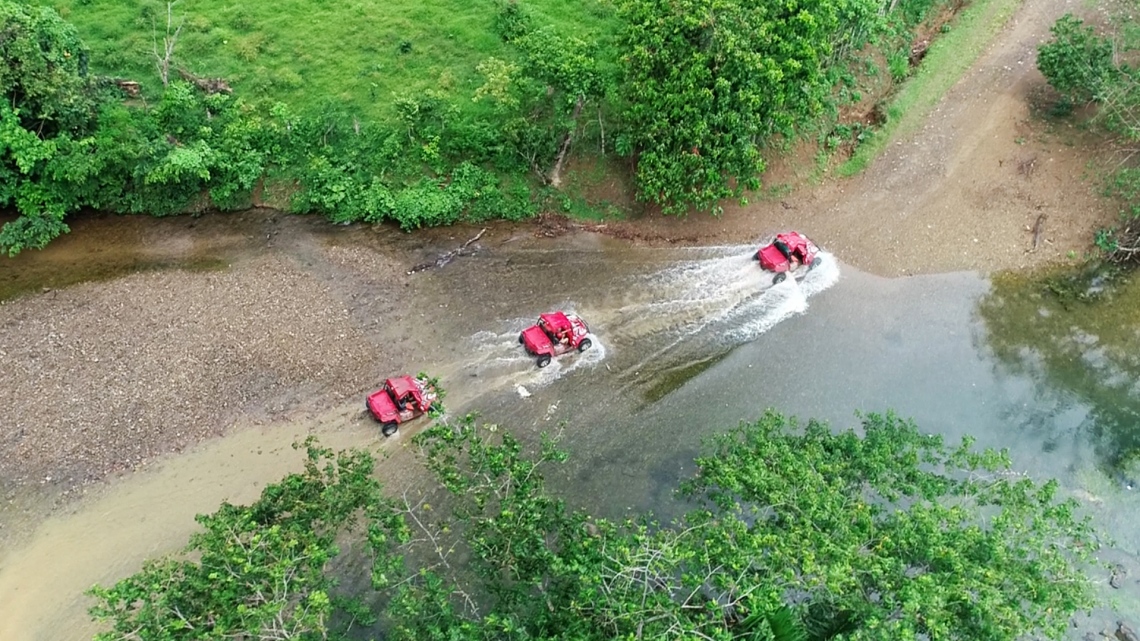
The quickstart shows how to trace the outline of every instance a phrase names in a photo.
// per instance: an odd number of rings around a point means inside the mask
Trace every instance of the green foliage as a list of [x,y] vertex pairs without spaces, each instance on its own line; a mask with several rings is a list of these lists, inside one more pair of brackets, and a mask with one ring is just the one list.
[[1074,611],[1089,606],[1089,582],[1073,565],[1097,548],[1087,522],[1074,517],[1072,502],[1056,502],[1056,482],[1041,485],[1012,473],[1004,453],[972,451],[968,441],[953,449],[893,415],[864,417],[862,431],[835,433],[813,420],[804,427],[773,412],[715,439],[682,493],[693,504],[674,524],[660,525],[646,516],[617,523],[570,508],[547,489],[543,470],[567,458],[546,435],[533,451],[506,431],[467,417],[455,424],[436,424],[413,438],[442,492],[405,493],[399,503],[381,500],[368,453],[354,452],[335,455],[310,443],[306,470],[266,489],[259,501],[245,508],[226,504],[214,515],[198,518],[205,530],[194,536],[185,556],[154,562],[110,589],[96,586],[94,615],[112,625],[99,639],[326,638],[335,604],[328,564],[356,515],[366,515],[374,594],[350,594],[344,615],[367,622],[366,602],[382,603],[384,638],[408,641],[430,639],[561,639],[583,641],[644,638],[784,641],[902,638],[1011,640],[1037,635],[1059,638]]
[[683,486],[684,495],[700,504],[668,527],[646,521],[611,522],[571,510],[545,490],[542,468],[565,458],[547,438],[532,456],[516,439],[494,426],[477,427],[471,416],[457,425],[437,425],[415,437],[429,466],[450,495],[445,514],[426,505],[413,517],[425,548],[403,558],[436,559],[405,570],[400,582],[385,574],[384,585],[399,584],[390,611],[398,639],[463,638],[523,638],[607,639],[626,638],[879,639],[883,638],[1018,639],[1037,634],[1059,639],[1074,611],[1091,606],[1089,583],[1073,563],[1088,557],[1098,544],[1086,520],[1075,518],[1073,502],[1056,502],[1056,482],[1039,484],[1011,472],[1004,453],[973,451],[968,441],[953,449],[891,414],[864,417],[861,437],[852,431],[836,434],[814,420],[802,427],[772,412],[715,440],[709,453],[698,460],[699,474]]
[[[1054,111],[1069,116],[1075,104],[1095,102],[1098,107],[1092,120],[1100,130],[1128,144],[1140,141],[1140,121],[1137,117],[1137,107],[1140,103],[1140,78],[1134,65],[1124,62],[1133,57],[1137,46],[1137,20],[1132,12],[1133,6],[1126,3],[1114,9],[1107,28],[1099,32],[1071,15],[1062,16],[1052,27],[1053,39],[1039,47],[1038,67],[1053,87],[1064,96]],[[1094,242],[1107,260],[1122,264],[1140,264],[1140,233],[1134,223],[1140,212],[1137,196],[1140,190],[1137,170],[1127,156],[1124,161],[1116,164],[1107,179],[1107,194],[1124,202],[1121,226],[1101,229],[1095,233]]]
[[365,452],[335,454],[316,446],[311,440],[306,443],[307,457],[304,471],[265,488],[259,500],[248,507],[224,504],[215,514],[196,518],[204,530],[193,535],[184,555],[148,562],[140,572],[108,588],[96,585],[90,592],[99,602],[90,610],[94,618],[111,623],[111,629],[96,636],[97,641],[143,639],[168,641],[243,638],[303,639],[326,638],[334,604],[330,593],[335,583],[325,570],[337,552],[336,536],[349,529],[363,512],[371,521],[384,519],[385,505],[379,494],[379,485],[372,479],[373,459]]
[[1083,21],[1067,13],[1050,28],[1054,38],[1038,47],[1037,67],[1052,86],[1074,102],[1088,102],[1104,98],[1106,85],[1117,72],[1113,59],[1113,46],[1110,39],[1097,35],[1092,27],[1084,25]]
[[525,35],[533,28],[534,18],[517,0],[505,0],[500,2],[499,9],[495,16],[494,29],[502,38],[506,42],[511,42]]
[[87,136],[94,117],[96,91],[86,76],[86,52],[73,29],[52,10],[0,0],[0,90],[4,95],[0,107],[0,207],[15,207],[22,217],[0,229],[0,252],[15,254],[26,248],[39,248],[69,228],[63,221],[66,215],[82,204],[72,185],[88,180],[97,167],[87,159],[93,146]]
[[626,26],[621,36],[626,133],[617,141],[619,153],[637,155],[638,198],[664,206],[666,211],[680,213],[691,207],[719,211],[718,201],[759,187],[758,175],[765,168],[759,147],[774,134],[789,135],[798,127],[821,114],[832,89],[824,65],[830,59],[848,14],[869,15],[874,3],[813,0],[788,4],[750,3],[737,0],[625,0],[618,5]]
[[45,138],[50,138],[65,132],[76,132],[86,128],[94,114],[93,92],[87,74],[88,53],[79,38],[76,29],[48,7],[36,7],[10,0],[0,0],[0,29],[3,33],[0,43],[0,91],[26,128]]
[[852,431],[836,434],[814,420],[802,427],[770,412],[760,420],[716,439],[713,452],[698,459],[699,475],[683,486],[686,496],[705,501],[707,511],[690,513],[689,526],[719,526],[723,545],[709,564],[723,564],[726,576],[773,580],[778,588],[797,591],[835,613],[847,613],[858,625],[847,639],[912,638],[921,634],[933,639],[1018,639],[1038,634],[1061,639],[1073,612],[1092,606],[1090,586],[1072,559],[1087,560],[1098,545],[1087,521],[1074,516],[1075,502],[1056,502],[1057,482],[1039,484],[1011,472],[1008,456],[994,451],[972,452],[969,440],[949,450],[939,437],[922,435],[913,424],[889,414],[864,416],[861,437]]

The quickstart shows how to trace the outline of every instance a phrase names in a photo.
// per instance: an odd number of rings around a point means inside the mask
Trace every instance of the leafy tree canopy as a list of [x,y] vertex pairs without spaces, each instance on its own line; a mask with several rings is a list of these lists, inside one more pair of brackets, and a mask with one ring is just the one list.
[[26,126],[47,137],[61,131],[73,132],[85,127],[93,115],[93,106],[86,77],[87,53],[73,25],[66,22],[52,9],[5,0],[0,0],[0,59],[0,91]]
[[677,214],[693,206],[718,211],[718,201],[759,187],[758,177],[764,168],[759,146],[773,134],[789,134],[799,125],[820,114],[831,87],[824,65],[843,34],[842,29],[858,17],[875,15],[876,3],[860,0],[793,0],[778,2],[751,2],[744,0],[623,0],[618,7],[626,24],[620,45],[623,55],[626,134],[618,141],[620,152],[636,155],[639,197]]
[[[1088,522],[1074,516],[1074,503],[1055,500],[1056,482],[1040,484],[1012,472],[1004,453],[972,450],[968,441],[953,449],[892,414],[864,416],[860,431],[834,432],[814,420],[803,426],[773,412],[713,440],[696,473],[680,490],[690,509],[668,526],[645,516],[617,522],[572,509],[546,488],[542,470],[566,458],[548,438],[534,454],[501,428],[477,425],[474,418],[430,428],[414,439],[444,493],[384,500],[371,474],[371,457],[358,452],[336,456],[310,445],[307,471],[267,488],[259,502],[247,507],[223,506],[191,541],[190,556],[148,563],[140,573],[109,589],[96,587],[94,615],[112,624],[98,639],[329,638],[335,582],[328,569],[336,538],[355,514],[364,514],[375,594],[365,595],[380,604],[384,638],[409,640],[480,639],[856,639],[1011,640],[1040,635],[1060,639],[1073,612],[1091,606],[1089,582],[1074,564],[1098,547]],[[343,601],[348,620],[370,620],[360,601]]]
[[1131,148],[1140,138],[1140,69],[1135,65],[1136,52],[1140,47],[1136,1],[1129,0],[1109,6],[1109,20],[1095,28],[1069,13],[1062,17],[1051,27],[1052,39],[1038,47],[1037,67],[1052,86],[1064,96],[1061,106],[1070,108],[1076,104],[1092,103],[1096,105],[1092,120],[1103,131],[1111,136],[1107,148],[1121,151],[1124,159],[1114,163],[1107,182],[1107,193],[1126,203],[1121,226],[1098,230],[1094,241],[1112,263],[1140,264],[1140,226],[1135,223],[1140,217],[1140,167],[1136,167]]
[[1038,47],[1037,67],[1053,87],[1075,102],[1088,102],[1105,98],[1106,86],[1118,72],[1113,57],[1113,42],[1107,37],[1098,35],[1092,27],[1070,14],[1065,14],[1051,27],[1052,39]]
[[380,509],[385,505],[372,474],[374,461],[369,454],[360,451],[335,454],[310,442],[306,444],[308,457],[304,471],[265,488],[259,500],[250,506],[223,505],[215,514],[196,518],[204,529],[192,537],[184,556],[147,562],[142,571],[110,588],[96,587],[91,592],[99,601],[91,611],[95,617],[112,622],[112,629],[95,636],[96,640],[255,639],[311,639],[327,637],[334,600],[331,593],[335,582],[326,571],[330,559],[337,554],[336,536],[363,513],[371,519],[381,519]]

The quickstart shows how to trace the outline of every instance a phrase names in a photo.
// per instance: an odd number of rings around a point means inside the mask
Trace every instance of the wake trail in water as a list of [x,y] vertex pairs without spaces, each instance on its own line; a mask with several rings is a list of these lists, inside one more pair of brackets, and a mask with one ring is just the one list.
[[630,276],[601,291],[595,304],[580,304],[567,300],[566,312],[578,308],[591,328],[592,347],[581,353],[571,353],[554,359],[546,368],[537,369],[534,358],[518,342],[519,333],[535,321],[532,317],[505,320],[503,330],[479,332],[469,338],[472,376],[481,376],[486,387],[544,387],[572,372],[595,367],[608,357],[623,356],[614,366],[606,365],[630,386],[637,384],[643,370],[658,371],[686,362],[707,359],[710,348],[720,352],[759,337],[779,323],[808,309],[808,299],[834,285],[840,277],[839,265],[830,253],[820,252],[821,264],[797,278],[790,278],[773,285],[773,273],[762,270],[753,259],[755,248],[748,245],[695,249],[690,257],[653,272]]
[[[518,340],[523,329],[535,322],[533,318],[517,318],[504,322],[508,329],[500,332],[486,331],[478,332],[467,339],[471,347],[468,367],[471,375],[482,378],[484,389],[520,386],[538,388],[544,387],[572,372],[594,367],[606,358],[607,352],[605,344],[593,333],[586,335],[592,343],[591,347],[581,352],[571,352],[555,358],[544,368],[537,368],[536,357],[528,353]],[[573,307],[563,307],[564,311],[574,313]]]

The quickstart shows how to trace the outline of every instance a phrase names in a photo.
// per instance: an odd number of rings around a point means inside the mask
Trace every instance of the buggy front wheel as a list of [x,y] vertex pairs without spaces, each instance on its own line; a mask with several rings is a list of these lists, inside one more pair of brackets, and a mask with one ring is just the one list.
[[381,430],[384,437],[390,437],[394,435],[398,430],[398,423],[394,422],[383,423]]

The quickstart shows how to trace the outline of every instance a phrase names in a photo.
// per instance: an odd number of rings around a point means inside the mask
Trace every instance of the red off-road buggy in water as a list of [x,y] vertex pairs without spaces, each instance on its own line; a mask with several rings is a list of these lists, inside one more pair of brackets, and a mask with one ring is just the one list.
[[585,351],[591,347],[592,341],[588,338],[589,328],[579,316],[559,311],[540,315],[538,323],[525,329],[519,336],[519,343],[525,346],[528,353],[537,356],[537,367],[542,368],[550,364],[552,357],[559,356],[572,350]]
[[775,272],[773,279],[773,284],[777,284],[785,280],[789,272],[795,272],[806,265],[805,273],[819,265],[822,259],[818,256],[820,249],[810,240],[798,232],[792,231],[777,235],[771,243],[760,248],[755,254],[755,258],[765,270]]
[[390,436],[396,433],[400,424],[414,419],[432,410],[440,397],[433,383],[424,376],[415,378],[406,375],[387,379],[381,389],[369,395],[366,401],[366,407],[373,417],[382,424],[381,431],[384,436]]

